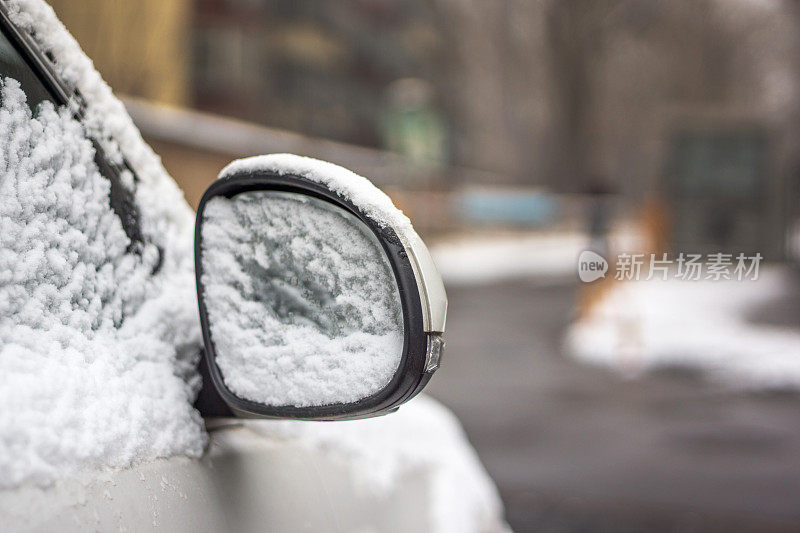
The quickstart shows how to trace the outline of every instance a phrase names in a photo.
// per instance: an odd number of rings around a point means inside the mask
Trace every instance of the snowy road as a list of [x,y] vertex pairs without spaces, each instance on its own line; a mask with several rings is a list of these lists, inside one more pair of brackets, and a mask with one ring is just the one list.
[[[800,395],[791,393],[751,394],[730,392],[689,372],[666,371],[628,381],[611,371],[585,366],[560,354],[563,334],[571,318],[576,286],[517,281],[496,285],[450,288],[446,362],[427,390],[455,410],[504,497],[508,519],[515,531],[634,530],[798,530],[800,521]],[[800,323],[800,301],[782,308],[785,321]]]

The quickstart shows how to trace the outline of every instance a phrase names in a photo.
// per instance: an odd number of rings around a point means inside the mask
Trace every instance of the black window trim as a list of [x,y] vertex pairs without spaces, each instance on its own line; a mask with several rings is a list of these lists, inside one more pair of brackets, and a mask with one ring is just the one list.
[[[5,2],[0,0],[0,29],[51,95],[58,106],[64,106],[70,109],[77,120],[82,122],[85,116],[86,101],[77,88],[70,91],[68,87],[59,77],[53,67],[55,59],[50,52],[43,52],[30,34],[17,26],[11,19]],[[141,254],[144,241],[138,211],[134,198],[134,193],[123,185],[121,178],[122,171],[130,171],[135,185],[139,180],[136,173],[123,155],[121,164],[117,164],[109,160],[98,140],[90,137],[95,151],[95,161],[102,175],[110,181],[111,187],[109,195],[111,207],[119,218],[124,230],[130,241],[128,248],[129,253]],[[153,269],[154,274],[160,269],[163,253],[159,246],[159,258]]]

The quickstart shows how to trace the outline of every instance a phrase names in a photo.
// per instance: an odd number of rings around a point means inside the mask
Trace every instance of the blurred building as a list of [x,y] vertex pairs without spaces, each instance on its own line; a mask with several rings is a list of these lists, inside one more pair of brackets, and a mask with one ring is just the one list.
[[194,104],[201,109],[300,132],[361,145],[379,147],[384,144],[383,120],[389,110],[388,87],[397,80],[410,77],[435,78],[442,44],[429,8],[425,2],[365,1],[321,2],[274,0],[257,1],[239,0],[196,0],[194,5],[192,87]]
[[794,0],[592,0],[521,2],[514,0],[343,0],[331,3],[308,0],[87,0],[83,2],[53,1],[56,10],[117,91],[163,102],[175,103],[309,136],[397,152],[409,160],[409,185],[444,188],[464,184],[544,186],[557,193],[588,193],[601,189],[619,194],[623,206],[634,207],[655,194],[670,213],[673,242],[683,250],[748,251],[756,247],[767,256],[780,257],[787,227],[800,217],[800,7]]

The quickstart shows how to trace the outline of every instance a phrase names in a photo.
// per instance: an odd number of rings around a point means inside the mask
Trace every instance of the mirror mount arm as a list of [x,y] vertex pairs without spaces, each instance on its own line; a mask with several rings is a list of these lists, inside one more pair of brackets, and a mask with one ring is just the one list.
[[218,417],[235,417],[236,415],[222,398],[212,380],[208,366],[208,362],[204,349],[201,349],[201,353],[198,365],[198,371],[202,379],[202,385],[194,404],[195,407],[203,418]]

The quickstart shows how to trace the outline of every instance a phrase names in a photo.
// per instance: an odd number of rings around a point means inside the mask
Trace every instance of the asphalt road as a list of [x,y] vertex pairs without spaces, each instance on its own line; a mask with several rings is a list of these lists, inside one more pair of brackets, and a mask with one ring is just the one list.
[[[449,305],[446,360],[427,390],[455,411],[502,494],[509,523],[517,531],[800,531],[800,396],[794,393],[735,393],[709,383],[691,371],[666,371],[634,380],[625,379],[612,372],[574,362],[560,352],[562,335],[571,318],[576,287],[573,283],[542,285],[531,280],[490,286],[448,289]],[[781,319],[800,325],[800,305],[794,300],[782,303]]]

